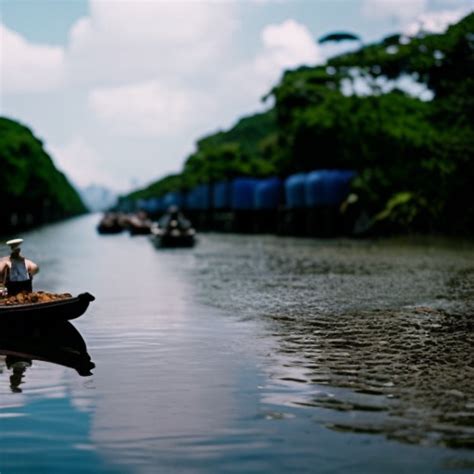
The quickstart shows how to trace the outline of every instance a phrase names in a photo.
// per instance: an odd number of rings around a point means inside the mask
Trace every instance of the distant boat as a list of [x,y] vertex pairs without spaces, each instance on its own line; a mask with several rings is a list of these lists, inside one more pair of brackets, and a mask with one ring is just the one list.
[[165,229],[161,229],[160,227],[152,227],[151,232],[151,239],[155,246],[163,248],[184,247],[192,247],[196,244],[195,230],[191,228],[186,230],[173,229],[169,231]]
[[123,224],[121,221],[120,216],[112,213],[106,213],[100,221],[97,226],[97,230],[99,234],[114,234],[121,233],[124,228]]
[[171,210],[166,214],[156,223],[151,228],[151,239],[155,246],[162,248],[166,247],[170,248],[175,247],[191,247],[195,245],[196,239],[196,231],[192,226],[190,221],[185,218],[176,208],[171,208]]
[[145,213],[141,212],[131,216],[128,220],[128,229],[131,235],[147,235],[151,233],[152,222]]

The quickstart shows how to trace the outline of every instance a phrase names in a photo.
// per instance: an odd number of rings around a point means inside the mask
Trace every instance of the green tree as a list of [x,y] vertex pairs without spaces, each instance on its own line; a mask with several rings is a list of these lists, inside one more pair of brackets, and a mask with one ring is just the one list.
[[28,128],[12,120],[5,118],[0,118],[0,168],[2,172],[2,185],[0,189],[0,213],[1,231],[6,232],[11,225],[20,226],[29,226],[87,212],[80,198],[63,173],[57,170],[49,155],[45,152],[41,141],[35,137]]

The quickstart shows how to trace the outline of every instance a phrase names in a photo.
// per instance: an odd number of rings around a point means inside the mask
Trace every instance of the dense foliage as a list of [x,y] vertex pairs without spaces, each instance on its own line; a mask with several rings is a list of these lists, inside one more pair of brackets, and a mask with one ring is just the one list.
[[[357,51],[332,58],[325,65],[286,72],[281,81],[267,96],[274,99],[274,107],[268,112],[243,119],[231,130],[206,137],[198,142],[196,151],[187,160],[181,174],[159,181],[148,188],[134,193],[133,198],[160,195],[171,189],[186,189],[196,184],[237,176],[285,176],[294,172],[325,168],[352,168],[359,173],[353,184],[353,205],[369,214],[375,227],[393,230],[411,230],[454,232],[469,232],[474,226],[474,132],[474,13],[441,34],[420,33],[413,39],[394,34],[378,43],[362,47]],[[422,85],[429,97],[425,100],[401,90],[398,80],[409,77],[412,87]]]
[[10,119],[0,118],[0,165],[2,180],[2,185],[0,189],[0,232],[6,232],[12,228],[29,226],[58,219],[87,211],[80,198],[65,176],[56,169],[51,159],[44,150],[41,141],[34,137],[30,130],[22,125]]

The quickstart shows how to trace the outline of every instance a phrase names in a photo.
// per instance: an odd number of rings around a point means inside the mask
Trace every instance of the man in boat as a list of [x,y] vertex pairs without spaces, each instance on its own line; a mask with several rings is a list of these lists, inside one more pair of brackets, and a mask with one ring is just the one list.
[[22,256],[20,246],[24,239],[14,239],[6,242],[6,244],[10,246],[11,250],[10,256],[0,259],[0,284],[2,284],[6,287],[9,296],[15,295],[21,292],[32,292],[32,278],[39,270],[38,265]]
[[174,205],[169,207],[166,214],[159,220],[159,226],[164,229],[170,233],[173,229],[184,231],[190,228],[191,224],[183,215],[179,210],[177,206]]

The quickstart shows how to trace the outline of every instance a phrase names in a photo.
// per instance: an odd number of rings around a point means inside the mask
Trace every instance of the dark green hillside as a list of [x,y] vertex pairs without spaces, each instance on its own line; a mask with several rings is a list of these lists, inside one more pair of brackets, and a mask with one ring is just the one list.
[[0,188],[0,229],[2,233],[18,228],[28,227],[86,212],[85,207],[77,193],[64,175],[56,169],[51,159],[44,150],[41,141],[36,138],[28,128],[12,120],[5,118],[0,118],[0,167],[3,184]]
[[199,140],[196,152],[189,156],[185,163],[182,174],[184,187],[189,187],[199,184],[240,176],[263,176],[278,173],[279,167],[272,154],[268,154],[267,159],[262,159],[271,143],[272,137],[276,140],[277,131],[274,110],[244,118],[228,131],[222,131]]

